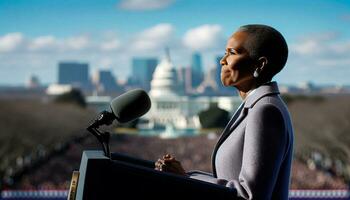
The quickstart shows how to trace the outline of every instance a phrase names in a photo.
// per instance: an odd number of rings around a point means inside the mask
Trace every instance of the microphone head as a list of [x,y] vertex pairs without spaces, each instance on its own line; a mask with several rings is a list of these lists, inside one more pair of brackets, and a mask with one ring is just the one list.
[[131,121],[140,117],[149,111],[149,110],[151,106],[151,101],[148,95],[144,90],[140,89],[135,89],[127,92],[117,97],[111,101],[110,106],[113,113],[116,117],[116,120],[120,123],[125,123]]

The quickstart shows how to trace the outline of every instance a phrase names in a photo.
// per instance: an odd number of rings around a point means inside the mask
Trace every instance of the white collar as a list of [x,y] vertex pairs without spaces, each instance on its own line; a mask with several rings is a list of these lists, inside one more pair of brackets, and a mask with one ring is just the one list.
[[[246,99],[253,94],[256,90],[256,89],[260,87],[260,86],[252,90],[248,91],[248,94],[245,99]],[[267,82],[261,85],[264,85],[272,82],[270,81]]]
[[249,91],[248,90],[248,94],[245,99],[246,99],[250,96],[255,92],[257,88],[254,89]]
[[249,96],[250,96],[255,92],[257,88],[255,88],[255,89],[248,91],[247,95],[243,101],[241,102],[244,103],[246,101]]

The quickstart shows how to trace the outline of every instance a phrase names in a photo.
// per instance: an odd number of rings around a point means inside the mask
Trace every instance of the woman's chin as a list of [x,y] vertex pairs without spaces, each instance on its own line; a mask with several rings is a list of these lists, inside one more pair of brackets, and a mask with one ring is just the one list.
[[227,87],[228,86],[226,82],[222,80],[221,82],[222,86]]
[[226,87],[233,86],[234,86],[234,81],[232,79],[228,78],[226,79],[221,79],[221,81],[222,85]]
[[222,82],[222,84],[224,87],[228,87],[233,86],[235,85],[231,82]]

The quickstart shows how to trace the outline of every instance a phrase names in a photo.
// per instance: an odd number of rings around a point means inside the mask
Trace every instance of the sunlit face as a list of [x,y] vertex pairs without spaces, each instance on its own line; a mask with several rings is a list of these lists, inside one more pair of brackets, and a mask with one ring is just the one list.
[[253,65],[253,61],[249,55],[249,53],[243,46],[244,42],[247,40],[248,34],[244,32],[237,32],[227,41],[225,56],[221,59],[220,64],[222,65],[221,72],[221,81],[224,86],[233,86],[238,87],[242,84],[244,84],[250,81],[253,81],[253,71],[254,73]]

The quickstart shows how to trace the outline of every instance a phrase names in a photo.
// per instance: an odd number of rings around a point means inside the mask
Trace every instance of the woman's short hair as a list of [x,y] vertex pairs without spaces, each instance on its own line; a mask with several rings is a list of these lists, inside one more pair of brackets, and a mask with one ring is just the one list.
[[268,62],[264,69],[261,73],[259,77],[260,81],[267,82],[265,81],[270,81],[273,77],[275,75],[282,70],[286,63],[288,56],[288,47],[286,42],[284,38],[280,32],[270,26],[257,24],[248,25],[242,26],[237,30],[243,32],[248,33],[248,37],[247,41],[243,45],[248,51],[250,55],[253,59],[258,59],[263,56],[267,57]]

